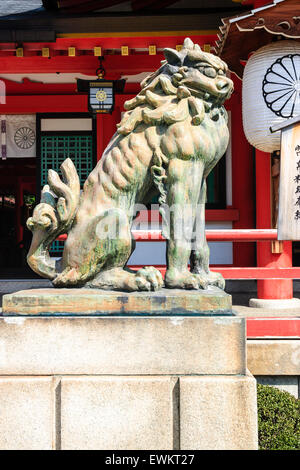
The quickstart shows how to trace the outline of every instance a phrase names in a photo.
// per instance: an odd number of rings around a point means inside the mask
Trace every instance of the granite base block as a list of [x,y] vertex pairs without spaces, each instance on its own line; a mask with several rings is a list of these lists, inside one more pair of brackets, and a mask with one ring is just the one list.
[[249,374],[245,376],[224,376],[180,377],[180,435],[181,449],[220,450],[256,450],[258,445],[256,380]]
[[53,377],[18,377],[9,376],[5,377],[0,377],[0,450],[50,450],[55,449],[56,445],[55,430],[55,392],[57,379]]
[[257,449],[257,421],[255,380],[250,376],[144,376],[71,376],[49,377],[0,377],[0,450],[103,450],[107,449],[122,450],[235,450]]
[[174,395],[178,380],[176,377],[149,376],[123,377],[111,377],[63,377],[61,383],[61,449],[66,450],[84,449],[89,450],[107,449],[124,450],[158,450],[178,448],[178,429],[173,424],[179,420],[174,405]]
[[0,375],[13,374],[17,375],[88,374],[114,375],[193,374],[244,374],[246,370],[245,329],[245,320],[237,317],[175,317],[108,316],[98,317],[33,317],[0,317]]

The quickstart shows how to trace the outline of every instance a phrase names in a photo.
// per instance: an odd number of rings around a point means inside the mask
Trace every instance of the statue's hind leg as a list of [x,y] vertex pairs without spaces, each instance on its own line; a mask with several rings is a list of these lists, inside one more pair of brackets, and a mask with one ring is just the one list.
[[86,284],[87,287],[111,290],[140,291],[147,291],[156,290],[162,287],[164,284],[163,278],[160,272],[152,266],[145,267],[137,271],[134,271],[124,267],[135,247],[135,242],[131,234],[129,221],[126,216],[126,222],[122,221],[122,228],[120,231],[116,248],[117,256],[113,256],[108,258],[107,262],[97,276]]
[[53,284],[58,287],[68,286],[83,286],[88,280],[93,278],[106,266],[115,266],[125,264],[131,249],[131,243],[129,226],[127,216],[122,210],[112,208],[101,213],[87,222],[84,221],[75,225],[69,234],[64,249],[62,261],[64,268],[62,272],[54,279]]
[[53,282],[55,286],[84,286],[107,289],[136,290],[156,290],[162,286],[163,280],[160,272],[151,267],[142,269],[136,273],[123,269],[131,255],[133,243],[130,228],[130,223],[126,214],[122,209],[112,208],[95,217],[89,224],[82,227],[76,227],[70,234],[64,254],[65,269]]
[[99,288],[109,290],[141,291],[159,290],[164,284],[162,275],[157,269],[151,266],[149,266],[141,269],[136,272],[125,268],[125,269],[119,267],[110,269],[102,272],[93,280],[88,283],[87,286],[93,288]]

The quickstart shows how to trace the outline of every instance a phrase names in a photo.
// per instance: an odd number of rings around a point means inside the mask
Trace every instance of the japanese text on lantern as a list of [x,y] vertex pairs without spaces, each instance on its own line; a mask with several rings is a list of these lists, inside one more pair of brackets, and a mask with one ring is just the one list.
[[[297,162],[296,170],[297,172],[296,176],[294,177],[294,181],[296,184],[296,188],[295,192],[296,198],[295,206],[297,209],[295,213],[295,220],[299,220],[300,218],[300,209],[299,211],[300,203],[300,158]],[[298,158],[300,155],[300,145],[297,145],[295,148],[295,152]]]

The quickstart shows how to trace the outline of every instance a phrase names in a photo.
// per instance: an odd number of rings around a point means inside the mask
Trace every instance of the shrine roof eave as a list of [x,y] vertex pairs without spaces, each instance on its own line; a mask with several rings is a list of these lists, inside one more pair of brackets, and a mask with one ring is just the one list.
[[205,34],[213,34],[217,32],[220,21],[220,14],[216,13],[198,14],[190,14],[188,13],[179,15],[174,13],[166,15],[164,14],[136,15],[132,14],[122,15],[109,15],[101,13],[65,15],[61,13],[35,10],[31,12],[26,12],[22,14],[3,17],[0,17],[0,42],[11,42],[22,41],[35,42],[33,41],[43,42],[43,34],[47,37],[44,41],[53,41],[57,37],[95,37],[98,35],[104,35],[108,36],[117,34],[127,36],[138,33],[148,35],[148,37],[151,32],[154,36],[158,34],[180,33],[192,31],[203,32]]
[[247,61],[250,54],[261,47],[270,43],[277,39],[286,38],[300,40],[300,16],[294,16],[300,11],[299,6],[299,0],[274,0],[274,2],[265,6],[240,15],[222,19],[222,25],[219,29],[218,40],[216,43],[215,51],[228,65],[230,71],[234,73],[240,78],[242,78],[244,68],[241,61]]

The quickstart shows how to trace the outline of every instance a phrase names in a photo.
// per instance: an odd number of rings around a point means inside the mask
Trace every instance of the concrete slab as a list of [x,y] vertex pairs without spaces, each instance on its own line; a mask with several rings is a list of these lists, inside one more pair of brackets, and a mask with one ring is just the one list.
[[286,376],[300,375],[300,339],[253,339],[247,341],[247,364],[251,373],[256,376],[262,375],[275,376],[285,375]]

